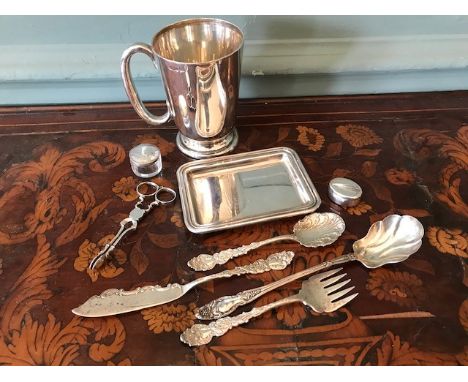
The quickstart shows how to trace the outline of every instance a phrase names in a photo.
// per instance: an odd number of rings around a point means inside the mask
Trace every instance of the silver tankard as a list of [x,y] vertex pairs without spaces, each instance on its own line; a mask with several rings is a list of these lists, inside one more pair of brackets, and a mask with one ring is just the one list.
[[[132,105],[140,117],[151,125],[159,125],[173,119],[179,131],[177,138],[177,145],[182,152],[193,158],[205,158],[222,155],[234,149],[238,139],[235,127],[236,111],[239,89],[243,35],[240,29],[227,21],[216,19],[201,18],[181,21],[165,27],[154,36],[151,46],[143,43],[137,43],[124,51],[121,60],[121,72],[126,92]],[[167,96],[168,111],[162,116],[152,115],[142,103],[135,88],[130,72],[130,59],[136,53],[144,53],[151,58],[155,66],[159,67]]]

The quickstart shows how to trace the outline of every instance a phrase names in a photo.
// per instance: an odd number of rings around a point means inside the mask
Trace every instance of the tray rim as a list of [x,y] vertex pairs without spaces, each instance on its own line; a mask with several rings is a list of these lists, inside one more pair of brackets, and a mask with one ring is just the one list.
[[[239,153],[212,158],[191,161],[183,164],[179,167],[176,173],[183,215],[183,219],[186,227],[191,233],[206,233],[213,232],[255,224],[268,221],[301,215],[313,212],[319,208],[322,201],[299,156],[296,151],[288,147],[282,146]],[[311,195],[315,198],[315,202],[309,203],[307,208],[299,208],[292,211],[280,212],[272,215],[262,216],[241,221],[237,221],[223,223],[210,226],[195,223],[194,217],[190,212],[188,204],[188,187],[182,187],[183,184],[187,184],[186,174],[190,168],[194,168],[215,162],[221,164],[220,162],[241,160],[247,159],[251,156],[262,156],[271,153],[273,154],[284,153],[292,157],[304,182],[304,186],[309,189]]]

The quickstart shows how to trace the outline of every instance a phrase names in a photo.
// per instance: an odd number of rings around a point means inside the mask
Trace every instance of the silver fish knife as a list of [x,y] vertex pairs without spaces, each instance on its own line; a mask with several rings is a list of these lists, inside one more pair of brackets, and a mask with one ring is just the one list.
[[175,283],[162,287],[158,285],[140,287],[130,291],[126,291],[122,289],[110,289],[103,292],[99,295],[91,297],[84,303],[71,311],[75,314],[86,317],[99,317],[120,314],[143,309],[167,303],[175,300],[183,296],[190,290],[196,286],[214,279],[231,277],[246,274],[256,274],[266,272],[272,270],[281,270],[286,268],[291,262],[294,256],[294,252],[290,251],[283,251],[271,255],[266,259],[260,259],[250,264],[244,266],[240,266],[214,274],[202,277],[182,285]]

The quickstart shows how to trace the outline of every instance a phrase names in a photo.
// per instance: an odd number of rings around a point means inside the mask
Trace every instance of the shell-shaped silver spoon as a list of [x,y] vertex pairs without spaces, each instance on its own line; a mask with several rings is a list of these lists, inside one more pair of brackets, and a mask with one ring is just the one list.
[[343,220],[339,215],[329,212],[323,213],[314,213],[306,216],[295,224],[293,228],[293,234],[278,236],[261,241],[252,243],[235,248],[226,249],[211,255],[207,254],[201,254],[189,260],[187,264],[193,269],[197,271],[207,271],[234,258],[245,254],[252,250],[271,243],[281,241],[295,241],[306,247],[316,247],[329,245],[336,241],[341,235],[345,228],[345,224]]
[[421,223],[414,217],[407,215],[390,215],[381,221],[375,222],[370,228],[366,236],[353,244],[353,252],[296,273],[269,284],[256,288],[240,292],[232,296],[223,296],[199,308],[196,313],[197,319],[212,320],[227,316],[239,307],[251,302],[263,295],[279,287],[301,278],[336,265],[356,260],[368,268],[375,268],[390,263],[397,263],[405,260],[420,248],[424,234],[424,229]]

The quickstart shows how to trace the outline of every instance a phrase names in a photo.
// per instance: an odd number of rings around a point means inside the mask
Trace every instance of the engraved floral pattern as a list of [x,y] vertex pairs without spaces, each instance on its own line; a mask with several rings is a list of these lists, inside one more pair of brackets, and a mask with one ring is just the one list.
[[362,201],[359,201],[361,202],[357,205],[352,207],[347,207],[346,210],[350,215],[357,215],[359,216],[364,214],[371,210],[372,208],[370,205]]
[[425,298],[425,294],[422,281],[415,275],[405,272],[392,271],[382,268],[370,271],[368,280],[365,288],[370,291],[371,295],[375,296],[379,300],[391,301],[406,307],[414,307],[419,305]]
[[147,322],[149,330],[156,334],[164,332],[169,332],[174,331],[178,333],[182,332],[194,324],[195,316],[194,311],[196,306],[193,302],[188,305],[172,304],[167,304],[142,310],[143,319]]
[[382,143],[383,142],[382,138],[377,135],[374,131],[365,126],[350,124],[341,125],[336,128],[336,132],[344,139],[354,147],[359,148],[369,145]]
[[468,238],[468,234],[464,232],[458,228],[452,229],[437,227],[433,226],[428,229],[426,234],[429,241],[431,245],[435,247],[440,252],[457,256],[464,258],[468,258],[467,248]]
[[299,133],[298,137],[298,141],[312,151],[320,151],[323,146],[325,142],[325,137],[317,130],[313,128],[309,128],[305,126],[298,126],[297,129]]
[[[344,252],[344,244],[339,241],[329,246],[318,248],[311,248],[299,247],[294,244],[281,244],[265,246],[247,254],[236,258],[226,264],[227,268],[231,269],[237,266],[242,266],[256,261],[261,258],[265,258],[273,252],[277,252],[283,250],[292,250],[295,254],[292,264],[283,270],[275,270],[258,274],[246,275],[247,278],[261,281],[264,283],[268,283],[289,275],[298,272],[327,260],[331,260],[336,257],[341,256]],[[300,288],[301,282],[300,280],[288,284],[282,288],[289,289]]]
[[124,272],[124,268],[119,266],[127,262],[127,255],[121,248],[115,248],[112,254],[112,258],[101,267],[95,270],[88,268],[90,262],[99,252],[105,245],[108,242],[114,237],[111,233],[102,238],[97,244],[92,242],[87,239],[80,245],[77,258],[75,258],[74,265],[75,270],[82,272],[86,271],[86,272],[94,283],[97,280],[99,275],[105,278],[113,278]]
[[118,197],[125,201],[132,201],[137,199],[138,195],[136,191],[137,183],[136,179],[130,176],[131,177],[124,177],[114,183],[112,190]]
[[406,169],[399,169],[393,168],[385,171],[385,175],[388,181],[391,183],[396,185],[400,185],[411,184],[415,182],[415,177],[414,173]]

